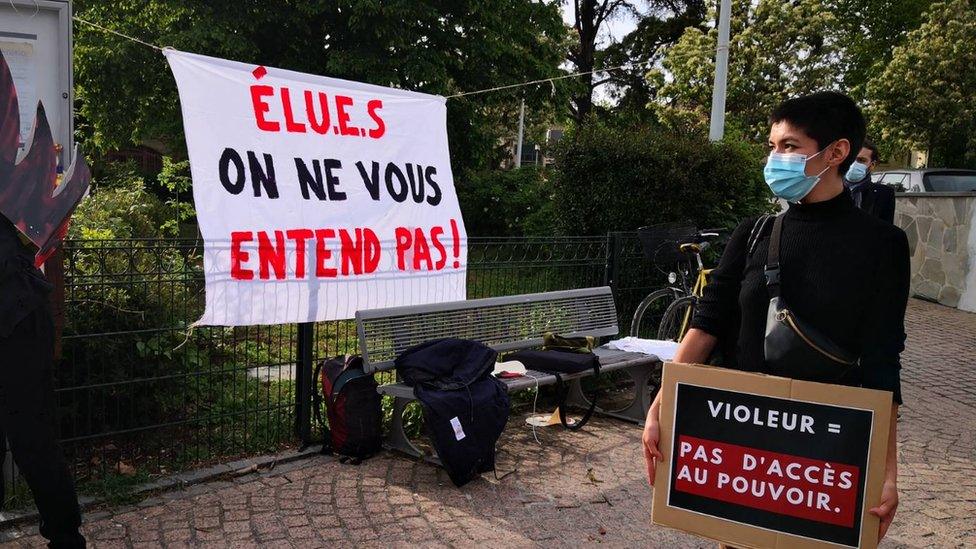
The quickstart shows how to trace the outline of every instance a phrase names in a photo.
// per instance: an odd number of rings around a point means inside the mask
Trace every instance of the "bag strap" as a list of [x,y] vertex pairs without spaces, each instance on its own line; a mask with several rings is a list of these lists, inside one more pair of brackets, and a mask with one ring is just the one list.
[[[580,420],[572,425],[568,424],[566,416],[566,400],[568,396],[569,388],[565,387],[561,375],[557,373],[552,373],[556,378],[557,393],[559,394],[559,399],[558,406],[560,421],[564,428],[573,431],[581,429],[591,418],[596,408],[596,397],[600,390],[595,389],[593,395],[590,396],[590,405]],[[600,372],[600,365],[597,360],[594,366],[594,377],[598,377]]]
[[328,400],[328,404],[332,406],[346,384],[353,380],[371,376],[359,368],[350,368],[343,371],[336,379],[333,385],[332,393]]
[[751,257],[759,240],[764,232],[769,220],[772,216],[768,214],[764,214],[756,220],[749,236],[747,248],[747,257]]
[[769,249],[765,269],[765,273],[769,295],[774,298],[780,296],[780,244],[784,214],[779,214],[775,219],[769,241]]
[[313,385],[312,389],[313,409],[313,415],[322,432],[322,448],[320,452],[327,455],[331,455],[333,451],[331,440],[331,433],[329,428],[322,418],[321,411],[323,398],[321,393],[318,388],[318,381],[319,381],[324,361],[320,361],[316,365],[313,372]]

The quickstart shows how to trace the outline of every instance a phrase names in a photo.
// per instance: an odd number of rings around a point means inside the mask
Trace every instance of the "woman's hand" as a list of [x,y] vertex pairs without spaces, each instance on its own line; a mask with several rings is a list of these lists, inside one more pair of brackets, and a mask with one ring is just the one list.
[[884,538],[894,518],[899,502],[897,487],[896,482],[892,480],[886,480],[883,486],[880,504],[876,507],[869,509],[869,512],[880,518],[880,525],[878,539],[879,543]]
[[663,460],[663,456],[658,448],[660,436],[659,413],[660,408],[656,399],[655,403],[649,408],[645,423],[642,439],[645,460],[646,462],[649,485],[653,488],[655,479],[657,461]]
[[878,542],[884,538],[893,520],[899,501],[897,487],[898,474],[897,469],[897,430],[898,404],[892,404],[886,460],[885,479],[883,486],[879,505],[868,510],[869,512],[880,518]]
[[[658,392],[647,414],[642,440],[649,484],[653,487],[655,479],[656,463],[665,459],[659,449],[660,437],[660,427],[659,423],[662,391]],[[672,360],[673,362],[693,364],[706,362],[717,343],[717,338],[697,328],[691,328],[683,339]]]

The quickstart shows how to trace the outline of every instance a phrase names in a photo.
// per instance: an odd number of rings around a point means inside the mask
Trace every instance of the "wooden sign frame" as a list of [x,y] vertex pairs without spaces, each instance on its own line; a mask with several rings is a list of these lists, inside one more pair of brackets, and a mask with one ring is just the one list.
[[[768,548],[821,547],[876,547],[879,519],[867,511],[879,503],[884,477],[892,398],[891,392],[808,382],[705,366],[667,363],[663,370],[660,448],[665,457],[657,466],[652,513],[653,522],[740,547]],[[832,461],[830,456],[846,456]]]

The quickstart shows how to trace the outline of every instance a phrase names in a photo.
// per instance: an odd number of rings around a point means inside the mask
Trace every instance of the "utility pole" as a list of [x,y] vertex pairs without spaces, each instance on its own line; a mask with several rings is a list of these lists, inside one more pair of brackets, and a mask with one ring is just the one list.
[[716,54],[715,82],[714,80],[709,136],[710,141],[720,141],[724,136],[728,65],[729,53],[731,0],[721,0],[720,4],[718,38]]
[[521,101],[518,135],[515,164],[516,168],[520,168],[521,166],[523,139],[524,123],[525,107],[524,96]]

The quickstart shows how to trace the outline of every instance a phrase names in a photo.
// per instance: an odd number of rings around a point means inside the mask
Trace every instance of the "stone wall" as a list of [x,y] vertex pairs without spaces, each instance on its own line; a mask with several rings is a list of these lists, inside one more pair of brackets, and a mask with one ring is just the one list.
[[912,293],[949,306],[976,312],[976,218],[976,193],[901,193],[897,195],[895,221],[907,234],[911,253]]

